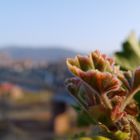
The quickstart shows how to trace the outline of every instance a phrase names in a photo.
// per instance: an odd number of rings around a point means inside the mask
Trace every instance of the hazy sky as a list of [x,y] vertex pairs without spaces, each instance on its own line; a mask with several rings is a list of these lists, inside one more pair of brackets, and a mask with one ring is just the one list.
[[33,47],[42,46],[62,46],[66,48],[71,48],[76,50],[85,51],[89,51],[97,49],[101,50],[102,52],[106,52],[110,53],[116,50],[120,49],[121,42],[123,41],[132,30],[136,31],[137,35],[140,35],[140,0],[77,0],[0,0],[0,46],[15,45],[23,46],[30,45]]

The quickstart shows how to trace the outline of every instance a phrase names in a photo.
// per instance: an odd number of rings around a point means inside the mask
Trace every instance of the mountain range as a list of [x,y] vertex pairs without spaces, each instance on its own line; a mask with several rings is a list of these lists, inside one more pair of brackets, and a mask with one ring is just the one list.
[[23,47],[5,47],[0,49],[0,52],[5,54],[9,56],[13,59],[18,60],[16,59],[20,60],[29,59],[35,61],[44,61],[53,62],[66,59],[68,57],[72,57],[76,55],[77,53],[78,55],[78,53],[72,50],[65,49],[61,48],[56,48],[52,47],[48,48],[49,47],[45,48],[37,48],[25,47],[27,48]]

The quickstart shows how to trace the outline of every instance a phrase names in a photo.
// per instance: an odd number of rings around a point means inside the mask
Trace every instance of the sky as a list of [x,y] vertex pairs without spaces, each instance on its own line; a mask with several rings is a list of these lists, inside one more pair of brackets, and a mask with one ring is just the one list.
[[124,41],[131,31],[135,31],[139,38],[140,32],[140,0],[76,0],[1,0],[0,3],[0,47],[11,46],[15,45],[20,47],[23,46],[30,46],[36,48],[41,46],[44,47],[62,47],[66,49],[73,49],[77,51],[86,52],[92,51],[97,49],[103,52],[111,53],[117,50],[121,50],[121,43]]

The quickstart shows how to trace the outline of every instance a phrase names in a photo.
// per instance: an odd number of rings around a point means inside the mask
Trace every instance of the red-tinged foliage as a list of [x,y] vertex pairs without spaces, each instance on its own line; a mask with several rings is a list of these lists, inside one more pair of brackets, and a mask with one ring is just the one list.
[[[138,68],[134,71],[124,71],[120,70],[119,66],[117,66],[112,58],[106,56],[106,55],[102,54],[98,51],[95,51],[87,56],[77,56],[74,58],[67,59],[67,65],[70,71],[73,73],[75,77],[67,80],[66,85],[71,94],[87,112],[88,114],[96,120],[96,122],[103,124],[107,127],[109,131],[118,131],[125,132],[130,134],[128,140],[134,139],[133,134],[137,134],[136,140],[140,140],[140,128],[138,127],[138,123],[133,123],[136,118],[139,114],[138,106],[136,102],[133,97],[140,89],[140,68]],[[130,129],[125,129],[128,127]],[[119,127],[117,126],[119,123]]]

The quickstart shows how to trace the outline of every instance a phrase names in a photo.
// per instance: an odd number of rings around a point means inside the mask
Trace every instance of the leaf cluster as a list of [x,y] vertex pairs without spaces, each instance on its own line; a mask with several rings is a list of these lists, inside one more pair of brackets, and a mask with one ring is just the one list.
[[[67,59],[67,64],[68,68],[74,76],[66,81],[66,86],[70,93],[75,99],[79,104],[82,110],[89,116],[91,120],[91,124],[97,125],[103,133],[100,135],[104,136],[108,135],[109,138],[119,140],[123,139],[126,140],[132,140],[135,136],[135,140],[140,139],[140,128],[136,118],[139,114],[138,105],[134,98],[135,94],[140,90],[140,68],[136,68],[135,70],[131,71],[125,71],[121,70],[119,66],[115,62],[113,59],[109,57],[104,54],[102,54],[98,51],[95,51],[86,56],[79,55],[74,58]],[[116,138],[116,134],[119,134],[118,138]]]

